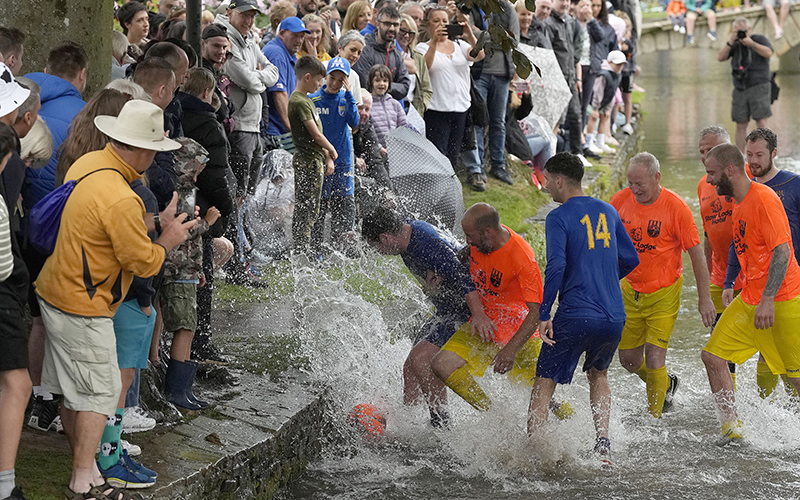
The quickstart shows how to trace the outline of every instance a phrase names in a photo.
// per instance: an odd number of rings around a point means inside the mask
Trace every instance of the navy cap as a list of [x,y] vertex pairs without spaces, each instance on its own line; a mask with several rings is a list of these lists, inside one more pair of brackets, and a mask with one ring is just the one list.
[[256,0],[231,0],[228,9],[236,9],[242,12],[253,10],[260,11],[256,2]]
[[227,30],[225,26],[215,23],[211,23],[205,27],[202,32],[202,39],[205,40],[209,38],[218,37],[227,37]]
[[327,75],[335,71],[340,71],[349,77],[351,71],[351,67],[349,61],[341,57],[336,57],[331,59],[328,63],[327,70]]
[[292,16],[293,17],[288,17],[283,20],[278,27],[278,31],[288,30],[294,33],[298,33],[302,32],[307,33],[311,33],[300,18]]

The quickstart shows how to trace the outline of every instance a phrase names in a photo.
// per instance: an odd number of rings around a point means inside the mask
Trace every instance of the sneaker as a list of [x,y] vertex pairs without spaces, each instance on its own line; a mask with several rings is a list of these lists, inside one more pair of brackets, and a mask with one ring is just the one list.
[[630,123],[627,123],[621,127],[621,131],[627,135],[631,135],[634,133],[634,129]]
[[672,409],[674,400],[674,395],[679,385],[679,381],[677,376],[671,374],[667,376],[669,376],[670,382],[667,390],[665,396],[664,403],[662,409],[662,413],[666,413]]
[[601,461],[601,468],[606,469],[610,469],[612,466],[610,458],[610,442],[609,438],[605,437],[598,437],[595,444],[594,448],[594,452],[598,455]]
[[567,401],[562,401],[560,404],[552,400],[549,405],[555,417],[556,417],[560,420],[566,420],[571,418],[576,413],[574,408],[572,404]]
[[130,456],[124,449],[120,457],[120,461],[122,465],[133,471],[143,475],[151,478],[156,479],[158,475],[155,471],[148,468],[134,460]]
[[591,144],[585,149],[595,154],[596,155],[602,155],[603,151],[594,144]]
[[590,149],[590,148],[587,147],[583,149],[583,156],[597,160],[601,159],[601,156]]
[[141,455],[142,451],[141,447],[135,444],[133,444],[121,438],[121,444],[124,451],[128,453],[128,455],[132,456],[137,456]]
[[678,24],[674,24],[676,25],[673,25],[673,31],[678,32],[680,30],[680,26]]
[[592,163],[587,160],[583,154],[580,154],[576,155],[581,161],[584,167],[586,168],[594,166],[592,164]]
[[690,45],[694,45],[695,43],[695,39],[693,34],[687,34],[687,44]]
[[37,396],[34,401],[32,406],[30,415],[27,423],[29,427],[45,432],[49,431],[64,432],[59,415],[60,396],[56,396],[51,400],[44,400],[41,396]]
[[599,149],[605,154],[612,154],[616,153],[616,150],[608,145],[609,144],[602,144],[602,145]]
[[685,34],[686,32],[686,28],[683,26],[682,25],[679,29],[679,33],[681,34]]
[[24,495],[21,488],[19,486],[15,486],[12,491],[10,496],[7,497],[3,500],[27,500],[27,499]]
[[467,177],[467,183],[473,191],[481,192],[486,190],[485,181],[481,177],[481,173],[470,173]]
[[123,464],[122,457],[116,464],[108,469],[101,468],[98,462],[98,468],[101,473],[107,480],[110,485],[115,487],[133,489],[147,488],[155,485],[156,480],[153,478],[132,470]]
[[148,416],[140,407],[136,406],[136,407],[125,408],[122,424],[122,432],[129,433],[142,432],[152,430],[156,425],[156,420]]
[[741,425],[741,421],[734,422],[729,422],[723,423],[721,427],[722,437],[717,443],[718,446],[722,447],[732,443],[738,443],[743,439],[743,435]]
[[708,38],[713,42],[717,41],[718,38],[715,30],[712,30],[707,33]]
[[490,173],[491,176],[507,184],[511,185],[515,184],[509,173],[505,168],[497,167],[493,167]]

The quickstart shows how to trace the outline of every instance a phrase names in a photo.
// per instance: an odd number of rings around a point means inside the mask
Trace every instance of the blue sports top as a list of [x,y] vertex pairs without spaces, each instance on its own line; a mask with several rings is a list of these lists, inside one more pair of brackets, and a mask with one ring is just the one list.
[[335,94],[328,93],[324,85],[319,91],[308,95],[316,109],[323,128],[323,134],[333,146],[339,155],[334,162],[335,168],[334,174],[325,177],[322,190],[322,197],[354,195],[354,188],[352,146],[352,129],[358,126],[359,118],[356,101],[350,91],[341,90]]
[[625,321],[625,313],[619,281],[639,264],[638,254],[616,210],[612,205],[588,196],[571,198],[565,203],[548,214],[546,221],[547,259],[543,297],[539,315],[541,321],[549,320],[552,306],[559,291],[559,305],[557,314],[574,318]]
[[408,222],[412,229],[409,243],[405,251],[401,253],[401,258],[411,273],[423,283],[428,271],[432,271],[442,277],[441,292],[427,296],[437,309],[437,313],[441,314],[453,311],[462,311],[466,306],[465,296],[476,289],[469,272],[469,267],[458,260],[456,253],[462,247],[454,239],[440,232],[433,226],[426,222],[413,220]]

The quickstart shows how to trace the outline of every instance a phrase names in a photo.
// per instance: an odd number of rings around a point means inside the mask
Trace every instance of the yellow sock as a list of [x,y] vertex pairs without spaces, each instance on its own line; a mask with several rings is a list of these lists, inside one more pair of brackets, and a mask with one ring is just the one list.
[[792,398],[798,399],[799,398],[797,390],[795,386],[791,382],[786,374],[779,375],[784,383],[784,388],[786,393]]
[[643,382],[647,383],[647,371],[644,359],[643,360],[641,366],[634,372]]
[[485,411],[489,409],[491,405],[491,401],[475,380],[466,367],[461,367],[452,373],[444,383],[453,390],[457,394],[479,411]]
[[778,382],[778,376],[772,373],[766,362],[757,362],[757,383],[759,390],[759,394],[761,398],[766,398],[772,394],[776,387]]
[[654,369],[646,369],[647,377],[647,389],[648,407],[649,411],[654,417],[659,418],[662,414],[665,396],[667,390],[669,386],[669,379],[666,366]]

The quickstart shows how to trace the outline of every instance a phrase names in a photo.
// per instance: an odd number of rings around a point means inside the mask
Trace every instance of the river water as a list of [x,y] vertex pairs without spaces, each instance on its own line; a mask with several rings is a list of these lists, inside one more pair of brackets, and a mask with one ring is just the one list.
[[[280,499],[432,498],[455,499],[581,498],[658,499],[698,498],[775,499],[800,498],[800,421],[797,410],[780,388],[769,402],[758,398],[755,380],[755,358],[739,367],[737,400],[746,437],[740,446],[718,447],[719,427],[699,352],[709,336],[696,311],[696,289],[687,257],[681,310],[667,357],[667,365],[681,380],[674,410],[657,421],[646,412],[644,383],[614,362],[609,372],[613,401],[611,431],[614,469],[604,471],[590,451],[594,441],[586,378],[578,371],[572,385],[559,387],[555,398],[570,400],[578,412],[571,420],[550,422],[548,448],[531,450],[524,435],[529,389],[488,373],[481,383],[495,402],[491,411],[480,415],[454,396],[449,402],[454,423],[450,431],[432,431],[427,424],[427,410],[402,406],[402,363],[412,345],[401,332],[412,327],[424,311],[424,301],[414,282],[405,275],[397,259],[365,260],[361,268],[387,290],[377,306],[348,291],[353,287],[311,272],[299,275],[296,288],[301,307],[300,324],[315,376],[332,388],[335,409],[332,416],[339,430],[326,445],[321,460],[311,465],[301,479],[279,494]],[[663,185],[680,193],[698,213],[696,185],[703,173],[696,150],[698,132],[703,126],[719,123],[734,131],[730,118],[730,78],[727,65],[717,63],[715,52],[697,49],[655,54],[640,58],[643,75],[636,81],[647,90],[641,147],[661,159]],[[796,125],[800,74],[778,77],[783,92],[770,123],[779,136],[780,166],[795,170],[793,158],[800,158],[800,129]],[[350,432],[344,421],[347,410],[357,403],[375,403],[387,411],[387,433],[381,442],[367,442]]]

